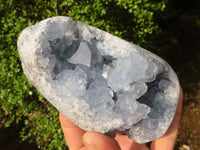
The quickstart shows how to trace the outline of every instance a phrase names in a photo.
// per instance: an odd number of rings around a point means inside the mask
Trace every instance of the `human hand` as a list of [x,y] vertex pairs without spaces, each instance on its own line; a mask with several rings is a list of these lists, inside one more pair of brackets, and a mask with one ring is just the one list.
[[147,144],[139,144],[130,139],[129,139],[127,135],[123,135],[118,133],[116,137],[114,138],[109,137],[103,134],[95,132],[87,132],[83,130],[74,124],[67,118],[62,114],[60,112],[60,121],[63,132],[69,148],[71,150],[173,150],[176,141],[178,130],[179,123],[182,109],[183,93],[181,88],[180,91],[179,101],[175,115],[171,125],[166,133],[161,137],[151,142],[150,148],[147,147]]

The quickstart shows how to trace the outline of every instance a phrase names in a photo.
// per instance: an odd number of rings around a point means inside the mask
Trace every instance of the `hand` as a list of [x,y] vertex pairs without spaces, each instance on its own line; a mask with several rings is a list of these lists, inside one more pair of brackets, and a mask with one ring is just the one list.
[[180,89],[180,93],[179,102],[177,108],[176,113],[171,125],[165,135],[164,135],[158,139],[154,140],[151,144],[150,149],[148,148],[146,144],[139,144],[130,139],[125,135],[123,135],[118,133],[116,137],[114,138],[109,137],[105,135],[95,132],[87,132],[79,128],[79,127],[74,124],[62,114],[60,112],[60,121],[63,132],[69,148],[71,150],[173,150],[176,141],[178,129],[179,122],[180,120],[182,107],[183,95],[182,89]]

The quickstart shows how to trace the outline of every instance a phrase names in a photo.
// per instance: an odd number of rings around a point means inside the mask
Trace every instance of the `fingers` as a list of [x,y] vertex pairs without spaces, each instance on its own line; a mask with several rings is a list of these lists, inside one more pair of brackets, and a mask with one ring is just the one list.
[[173,120],[170,127],[169,128],[165,135],[158,139],[152,142],[151,146],[151,150],[173,150],[176,140],[178,131],[178,128],[181,116],[182,108],[183,96],[183,92],[181,87],[180,89],[180,94],[179,101],[178,103],[176,112]]
[[89,150],[120,150],[119,144],[118,144],[116,140],[112,138],[102,134],[95,132],[88,132],[84,134],[83,138],[83,142],[87,148]]
[[77,126],[75,125],[67,118],[61,113],[59,115],[61,126],[62,129],[66,140],[69,148],[71,150],[79,150],[83,148],[84,146],[83,141],[82,143],[82,138],[85,133],[85,131],[81,129]]
[[149,150],[149,148],[144,144],[139,144],[130,139],[129,139],[127,135],[123,135],[118,133],[116,137],[115,138],[119,144],[121,149],[124,150]]
[[120,150],[119,144],[118,144],[116,140],[105,135],[95,132],[86,132],[75,125],[67,118],[61,113],[59,114],[61,126],[66,140],[69,148],[71,150]]

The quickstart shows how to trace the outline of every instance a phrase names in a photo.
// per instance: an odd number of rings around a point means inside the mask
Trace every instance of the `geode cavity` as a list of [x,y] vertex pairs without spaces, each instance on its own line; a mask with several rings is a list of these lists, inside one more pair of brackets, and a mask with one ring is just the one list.
[[139,143],[144,143],[158,138],[164,134],[170,125],[175,113],[179,95],[179,83],[176,75],[170,66],[164,60],[144,49],[103,31],[88,25],[75,21],[68,17],[59,16],[44,20],[31,27],[26,28],[21,34],[18,40],[18,48],[24,72],[27,77],[36,88],[40,91],[42,95],[62,113],[78,126],[87,131],[95,131],[103,133],[116,133],[117,131],[125,133],[132,139]]

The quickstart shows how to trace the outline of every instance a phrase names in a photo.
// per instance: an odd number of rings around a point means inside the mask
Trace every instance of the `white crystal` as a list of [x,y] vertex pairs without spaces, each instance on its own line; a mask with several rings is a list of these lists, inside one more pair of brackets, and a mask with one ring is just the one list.
[[134,100],[134,97],[128,92],[119,92],[121,93],[117,94],[118,100],[117,98],[116,106],[120,108],[118,109],[122,109],[123,111],[127,111],[127,113],[131,113],[129,114],[134,115],[134,111],[135,112],[137,108],[137,103],[135,98]]
[[72,57],[68,59],[69,62],[75,64],[82,64],[87,66],[90,67],[91,54],[90,50],[85,42],[81,42],[79,47],[77,51]]
[[117,91],[125,86],[126,86],[132,83],[132,82],[142,80],[145,76],[145,72],[147,69],[147,64],[148,62],[138,53],[137,52],[135,53],[132,52],[128,57],[123,57],[116,60],[116,62],[114,62],[114,67],[110,69],[110,71],[108,74],[108,84],[111,88],[112,90]]

